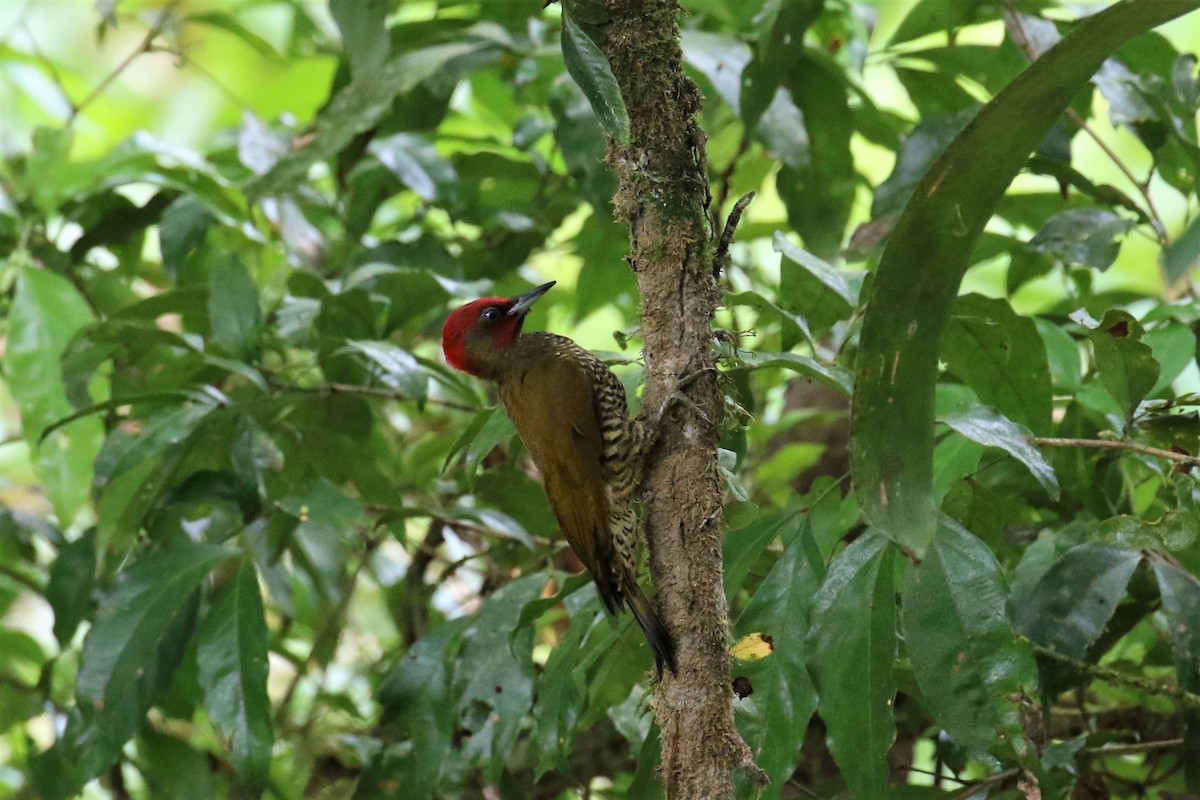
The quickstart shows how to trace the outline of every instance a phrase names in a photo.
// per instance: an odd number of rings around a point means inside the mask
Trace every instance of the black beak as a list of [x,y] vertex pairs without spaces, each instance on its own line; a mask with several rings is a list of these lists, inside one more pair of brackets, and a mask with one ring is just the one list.
[[513,304],[508,312],[509,316],[523,317],[530,309],[535,302],[552,287],[556,284],[555,280],[534,288],[511,299]]

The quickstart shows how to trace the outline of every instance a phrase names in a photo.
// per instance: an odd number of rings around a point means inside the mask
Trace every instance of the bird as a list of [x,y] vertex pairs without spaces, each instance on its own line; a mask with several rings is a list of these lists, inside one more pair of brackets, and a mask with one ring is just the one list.
[[665,666],[676,674],[675,642],[636,579],[638,525],[633,502],[641,480],[642,462],[651,439],[642,423],[629,415],[624,386],[603,361],[567,337],[547,332],[522,332],[523,323],[532,305],[557,283],[550,281],[511,298],[483,297],[459,307],[448,316],[442,331],[443,354],[450,367],[495,383],[507,414],[541,474],[544,487],[565,539],[592,576],[604,605],[611,614],[630,609],[652,649],[659,678]]

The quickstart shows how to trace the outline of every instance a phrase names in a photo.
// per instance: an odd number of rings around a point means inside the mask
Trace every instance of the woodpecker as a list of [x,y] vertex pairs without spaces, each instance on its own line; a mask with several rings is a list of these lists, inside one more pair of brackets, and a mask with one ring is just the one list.
[[642,426],[629,416],[624,387],[607,365],[569,338],[546,332],[521,333],[524,320],[534,302],[556,284],[551,281],[512,298],[486,297],[456,309],[443,324],[442,340],[445,359],[452,367],[497,384],[504,407],[542,476],[545,489],[566,540],[594,578],[605,607],[613,614],[626,607],[633,613],[653,651],[660,677],[664,665],[676,672],[674,642],[636,580],[637,521],[632,502],[640,481],[642,456],[648,439]]

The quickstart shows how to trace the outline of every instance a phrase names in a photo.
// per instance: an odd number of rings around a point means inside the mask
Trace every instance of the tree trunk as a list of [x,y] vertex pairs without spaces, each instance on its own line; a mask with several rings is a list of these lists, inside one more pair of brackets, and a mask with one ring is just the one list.
[[678,677],[666,675],[655,696],[655,713],[661,729],[662,772],[668,800],[732,797],[734,771],[741,766],[756,772],[749,749],[735,729],[732,705],[728,610],[723,589],[722,548],[722,491],[716,461],[721,400],[716,382],[712,322],[721,295],[713,269],[714,235],[708,214],[709,197],[704,135],[695,120],[702,98],[695,84],[684,75],[674,0],[610,0],[605,49],[628,109],[632,131],[628,145],[611,144],[607,157],[620,183],[613,205],[618,219],[630,226],[630,265],[637,275],[641,299],[646,372],[643,408],[652,412],[673,396],[686,377],[684,391],[695,405],[674,403],[661,422],[658,443],[647,466],[643,497],[652,576],[657,587],[659,608],[678,645]]

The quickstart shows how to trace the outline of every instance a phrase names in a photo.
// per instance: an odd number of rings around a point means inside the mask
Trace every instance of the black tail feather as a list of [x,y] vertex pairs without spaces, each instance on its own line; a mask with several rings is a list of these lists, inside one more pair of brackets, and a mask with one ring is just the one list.
[[677,674],[674,640],[654,610],[652,605],[640,588],[635,585],[626,596],[627,604],[643,631],[655,655],[656,667],[659,678],[662,678],[664,663],[673,675]]

